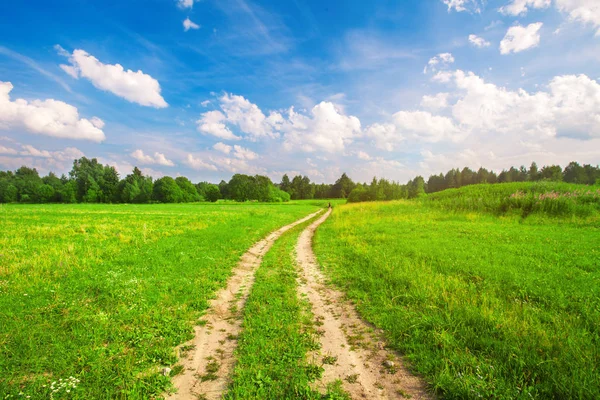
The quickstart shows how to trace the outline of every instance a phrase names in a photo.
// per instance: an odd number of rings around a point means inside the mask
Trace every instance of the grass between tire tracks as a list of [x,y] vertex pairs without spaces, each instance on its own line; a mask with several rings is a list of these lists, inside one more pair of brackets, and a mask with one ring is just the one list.
[[300,298],[297,293],[297,281],[298,275],[295,263],[295,246],[300,234],[314,219],[292,229],[280,237],[266,255],[255,276],[255,282],[243,312],[243,330],[240,336],[237,351],[237,361],[229,391],[224,398],[229,399],[348,399],[347,395],[343,392],[339,383],[329,386],[327,394],[323,395],[312,389],[310,383],[321,377],[323,366],[311,363],[307,358],[307,353],[320,347],[316,336],[314,321],[308,301]]
[[[542,209],[539,215],[522,216],[451,210],[452,203],[445,207],[429,206],[430,200],[348,205],[336,208],[329,220],[322,225],[315,238],[315,253],[331,279],[354,300],[363,317],[385,331],[391,345],[407,356],[414,366],[444,398],[492,398],[503,399],[526,398],[600,399],[600,291],[600,232],[597,213],[580,218],[571,214],[567,218],[549,217]],[[472,189],[461,192],[464,203]]]

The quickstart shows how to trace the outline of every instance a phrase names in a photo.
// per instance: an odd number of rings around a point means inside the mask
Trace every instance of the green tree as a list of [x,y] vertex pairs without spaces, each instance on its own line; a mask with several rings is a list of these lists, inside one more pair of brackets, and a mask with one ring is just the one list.
[[159,202],[166,203],[177,203],[182,202],[184,195],[181,189],[172,177],[163,177],[155,181],[153,188],[153,199]]
[[174,180],[180,188],[182,192],[182,202],[197,202],[204,200],[200,196],[196,188],[188,178],[184,177],[178,177]]
[[291,183],[289,178],[287,174],[284,174],[282,178],[281,182],[279,186],[280,189],[290,194],[291,194]]
[[55,191],[53,187],[47,184],[43,184],[39,186],[38,186],[35,198],[35,201],[39,203],[48,203],[54,201]]
[[104,186],[104,177],[105,169],[103,165],[98,162],[96,158],[90,159],[83,157],[74,161],[72,169],[69,174],[71,179],[75,181],[76,197],[79,202],[95,202],[102,201],[105,197],[101,187]]
[[341,177],[336,181],[332,188],[332,196],[330,197],[337,198],[346,198],[348,194],[350,194],[356,185],[344,172]]
[[408,198],[417,198],[422,196],[425,195],[425,185],[423,177],[419,176],[417,176],[411,181],[407,184],[408,188]]
[[205,197],[204,195],[205,200],[212,202],[215,202],[221,198],[221,194],[220,191],[219,186],[218,186],[214,184],[208,184],[205,189]]
[[43,183],[36,169],[23,166],[14,172],[14,176],[13,183],[18,192],[18,201],[23,202],[35,202],[38,189]]
[[584,168],[579,163],[575,162],[571,162],[564,170],[563,175],[563,179],[565,182],[581,184],[588,184],[588,177]]

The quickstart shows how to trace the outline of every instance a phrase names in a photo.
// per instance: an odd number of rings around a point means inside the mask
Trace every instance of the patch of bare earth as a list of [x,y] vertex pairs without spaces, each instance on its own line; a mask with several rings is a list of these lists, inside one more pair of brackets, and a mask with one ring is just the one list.
[[258,242],[244,254],[235,269],[225,288],[220,291],[210,305],[205,315],[202,319],[203,325],[195,327],[195,338],[179,347],[183,372],[172,379],[177,392],[166,395],[166,399],[220,399],[226,390],[234,364],[234,352],[237,345],[237,338],[241,330],[241,312],[248,297],[253,283],[255,272],[260,265],[263,257],[268,251],[276,240],[286,231],[314,217],[319,211],[277,230]]
[[299,293],[307,298],[311,304],[316,323],[321,345],[321,350],[312,354],[313,362],[319,365],[323,364],[324,371],[323,378],[315,385],[323,392],[328,384],[340,380],[345,391],[354,399],[401,399],[405,398],[420,399],[434,398],[427,390],[422,380],[410,373],[404,366],[402,359],[394,352],[386,349],[382,333],[362,320],[351,303],[347,301],[341,292],[325,284],[325,279],[319,267],[312,249],[312,240],[317,227],[325,221],[330,214],[331,209],[302,232],[296,247],[297,261],[300,270]]

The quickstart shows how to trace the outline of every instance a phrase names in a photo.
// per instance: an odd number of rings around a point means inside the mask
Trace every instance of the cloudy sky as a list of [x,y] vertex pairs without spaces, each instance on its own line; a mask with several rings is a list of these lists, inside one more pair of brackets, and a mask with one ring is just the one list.
[[315,182],[332,182],[343,172],[362,182],[377,176],[404,182],[418,174],[426,176],[455,167],[486,167],[498,170],[537,161],[539,165],[570,162],[600,164],[600,1],[596,0],[327,0],[200,0],[34,0],[0,2],[0,169],[15,169],[24,164],[37,167],[40,172],[68,172],[73,159],[85,155],[116,166],[123,176],[135,165],[154,177],[185,175],[194,181],[227,179],[234,173],[264,174],[279,182],[283,173],[308,175]]

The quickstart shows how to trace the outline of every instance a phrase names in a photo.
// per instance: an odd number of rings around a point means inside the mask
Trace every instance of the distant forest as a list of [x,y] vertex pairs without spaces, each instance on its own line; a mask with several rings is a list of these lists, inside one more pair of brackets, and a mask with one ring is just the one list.
[[374,177],[371,183],[355,183],[344,173],[334,184],[315,184],[306,176],[295,176],[292,180],[285,174],[280,183],[273,183],[267,176],[236,174],[228,182],[222,181],[218,184],[203,182],[194,184],[186,177],[164,177],[154,180],[135,167],[132,173],[121,179],[114,166],[104,165],[93,159],[83,158],[74,161],[72,170],[66,175],[58,176],[51,172],[42,178],[36,169],[24,166],[14,171],[0,171],[0,203],[177,203],[206,201],[215,202],[221,199],[237,201],[286,202],[290,200],[307,199],[347,198],[349,202],[404,199],[418,197],[425,194],[474,184],[533,181],[545,180],[584,184],[600,184],[600,167],[590,165],[581,165],[572,161],[564,170],[558,165],[544,166],[540,170],[534,162],[528,169],[523,166],[517,169],[513,167],[498,174],[484,168],[474,171],[468,168],[450,170],[445,174],[433,175],[426,181],[420,175],[405,184]]

